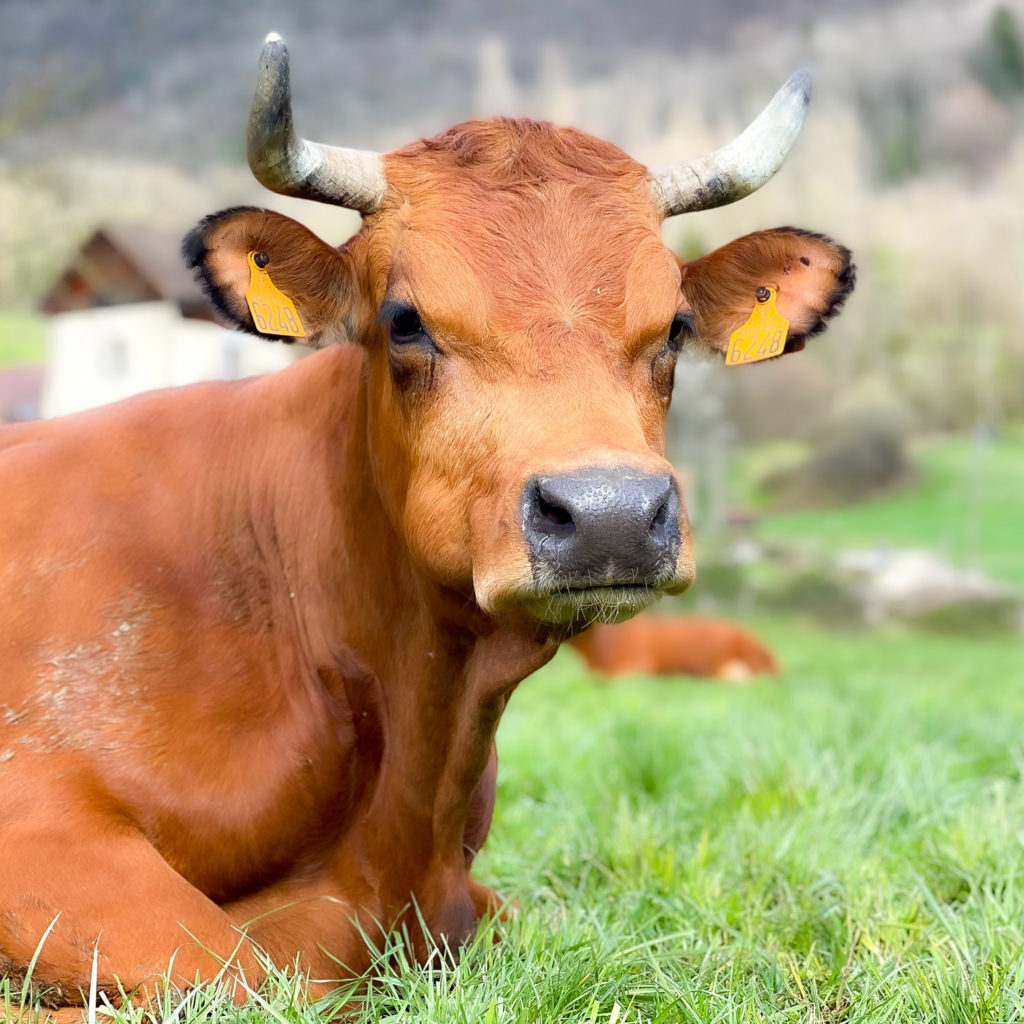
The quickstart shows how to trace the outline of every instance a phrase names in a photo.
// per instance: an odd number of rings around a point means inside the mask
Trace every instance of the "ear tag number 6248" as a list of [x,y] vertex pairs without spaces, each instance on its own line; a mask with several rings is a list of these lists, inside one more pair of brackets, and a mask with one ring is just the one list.
[[250,282],[245,296],[255,327],[260,333],[274,336],[305,337],[305,331],[292,300],[274,285],[267,270],[256,263],[257,254],[266,262],[267,256],[251,251],[247,256],[250,273]]
[[762,299],[759,295],[751,315],[743,325],[731,334],[725,361],[728,366],[747,364],[781,355],[784,351],[789,323],[776,309],[776,290],[765,287],[766,296]]

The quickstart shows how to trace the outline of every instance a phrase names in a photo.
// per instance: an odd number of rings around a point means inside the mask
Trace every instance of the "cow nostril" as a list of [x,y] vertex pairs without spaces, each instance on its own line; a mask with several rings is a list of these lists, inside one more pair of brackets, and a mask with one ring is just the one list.
[[577,526],[573,516],[571,499],[567,499],[546,487],[544,482],[536,481],[527,493],[525,509],[526,516],[525,521],[527,530],[539,538],[545,538],[545,544],[554,539],[566,542],[576,534]]
[[560,526],[566,526],[572,523],[573,519],[571,513],[565,508],[547,501],[542,495],[538,493],[537,498],[537,504],[538,510],[543,518],[553,524]]
[[668,516],[668,508],[669,500],[667,496],[657,510],[649,525],[648,532],[653,534],[666,523]]

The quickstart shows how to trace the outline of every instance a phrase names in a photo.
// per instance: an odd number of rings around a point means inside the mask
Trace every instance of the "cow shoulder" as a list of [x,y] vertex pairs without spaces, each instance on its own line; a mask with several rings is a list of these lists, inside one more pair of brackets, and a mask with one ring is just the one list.
[[[275,212],[253,207],[237,207],[207,216],[184,238],[182,255],[222,319],[229,325],[270,340],[300,341],[317,348],[348,335],[357,288],[352,278],[351,261],[298,222]],[[273,287],[289,299],[304,333],[302,337],[276,332],[273,321],[257,326],[245,296],[254,281],[250,255],[262,266]]]
[[790,226],[748,234],[682,267],[682,289],[693,320],[693,331],[701,345],[725,354],[732,333],[748,320],[755,305],[759,289],[773,289],[776,294],[776,310],[790,322],[784,353],[802,350],[807,339],[825,329],[828,320],[837,313],[854,287],[856,270],[849,250],[824,236]]

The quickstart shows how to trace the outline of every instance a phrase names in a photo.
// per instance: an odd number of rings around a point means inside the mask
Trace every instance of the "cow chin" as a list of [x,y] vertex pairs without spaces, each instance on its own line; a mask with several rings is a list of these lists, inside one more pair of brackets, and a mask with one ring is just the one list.
[[522,603],[523,610],[532,618],[545,625],[608,623],[612,624],[624,621],[649,608],[662,594],[660,590],[644,585],[610,585],[563,589],[525,598]]
[[612,624],[624,621],[647,609],[664,595],[681,593],[688,589],[694,578],[692,560],[681,558],[675,572],[667,574],[665,578],[639,582],[611,581],[602,582],[549,580],[542,582],[535,577],[516,586],[508,577],[500,583],[494,580],[477,579],[476,595],[480,606],[492,615],[522,617],[543,626],[573,626],[577,628],[599,622]]

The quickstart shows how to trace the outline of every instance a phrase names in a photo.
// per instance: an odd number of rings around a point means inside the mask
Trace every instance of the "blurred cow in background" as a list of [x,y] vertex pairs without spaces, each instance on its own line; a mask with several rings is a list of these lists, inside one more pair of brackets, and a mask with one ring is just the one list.
[[778,669],[775,657],[754,635],[734,623],[717,618],[641,615],[618,625],[598,624],[572,638],[571,643],[582,655],[590,669],[599,674],[612,677],[635,675],[665,676],[684,675],[734,683],[748,682],[758,676],[777,675]]

